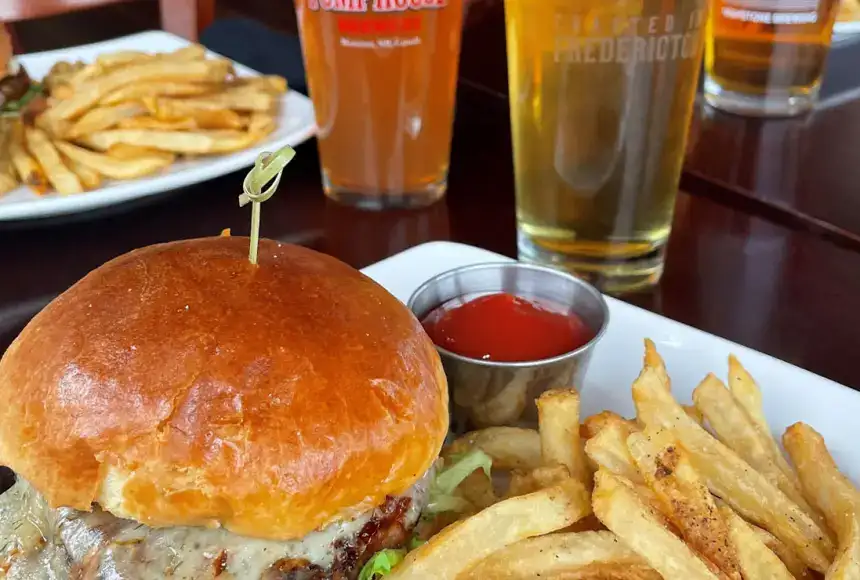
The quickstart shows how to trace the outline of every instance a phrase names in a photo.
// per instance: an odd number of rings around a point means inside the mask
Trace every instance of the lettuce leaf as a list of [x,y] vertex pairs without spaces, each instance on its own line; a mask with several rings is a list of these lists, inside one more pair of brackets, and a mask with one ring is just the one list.
[[375,554],[363,567],[358,577],[358,580],[377,580],[389,574],[395,566],[397,566],[404,558],[406,554],[406,550],[402,549],[385,549]]
[[463,511],[469,509],[470,503],[462,498],[452,495],[456,488],[470,475],[478,469],[482,469],[487,477],[491,477],[492,458],[480,449],[475,448],[463,454],[453,456],[449,459],[450,464],[443,467],[437,474],[430,486],[430,494],[428,506],[426,511],[430,513],[437,513],[449,511]]

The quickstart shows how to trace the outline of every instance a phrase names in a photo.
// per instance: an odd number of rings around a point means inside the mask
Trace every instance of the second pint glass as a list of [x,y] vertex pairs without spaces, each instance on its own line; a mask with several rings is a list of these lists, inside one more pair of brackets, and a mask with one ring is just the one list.
[[446,190],[464,0],[295,0],[310,93],[315,108],[324,188],[328,196],[343,203],[371,208],[424,206],[441,198]]
[[655,282],[662,270],[702,55],[707,8],[705,0],[506,0],[509,86],[516,182],[519,257],[523,259],[563,267],[583,276],[605,290],[622,291]]

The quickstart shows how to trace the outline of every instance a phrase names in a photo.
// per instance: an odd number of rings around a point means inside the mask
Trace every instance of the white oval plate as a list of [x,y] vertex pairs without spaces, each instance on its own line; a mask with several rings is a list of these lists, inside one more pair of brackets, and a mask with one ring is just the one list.
[[[860,482],[860,454],[856,453],[860,436],[860,393],[785,362],[610,297],[606,297],[610,312],[610,323],[604,336],[596,348],[581,389],[583,417],[608,409],[629,417],[635,416],[631,393],[632,383],[641,371],[644,351],[643,340],[647,337],[653,339],[666,362],[675,395],[681,403],[690,403],[692,391],[710,371],[726,381],[728,355],[734,352],[762,388],[765,413],[778,441],[787,427],[797,421],[805,421],[821,433],[840,468],[856,482]],[[362,270],[404,302],[427,279],[451,268],[484,262],[510,261],[510,259],[475,247],[447,242],[435,242],[420,245]]]
[[[83,212],[157,194],[215,178],[252,165],[260,152],[274,150],[286,145],[295,146],[312,137],[316,131],[313,106],[308,98],[294,91],[288,91],[283,97],[276,129],[267,139],[246,150],[230,154],[177,162],[162,173],[149,177],[126,181],[112,181],[101,188],[74,195],[62,195],[53,192],[40,197],[23,186],[0,197],[0,221],[34,219]],[[23,55],[18,58],[33,78],[41,79],[55,62],[62,60],[92,62],[98,54],[123,50],[141,50],[149,52],[173,51],[189,44],[186,40],[162,31],[151,31],[103,42],[54,51]],[[241,76],[254,76],[260,73],[235,62],[236,72]]]

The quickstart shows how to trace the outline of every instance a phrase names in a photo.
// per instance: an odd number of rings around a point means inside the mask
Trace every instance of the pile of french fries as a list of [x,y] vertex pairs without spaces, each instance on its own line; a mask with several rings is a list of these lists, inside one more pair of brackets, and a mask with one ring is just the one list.
[[441,579],[610,578],[668,580],[793,580],[824,574],[828,580],[860,579],[860,494],[838,470],[820,435],[807,424],[797,423],[787,430],[782,440],[791,462],[784,457],[764,417],[759,387],[735,357],[730,357],[728,387],[711,374],[694,390],[692,407],[684,407],[672,396],[666,368],[652,341],[646,341],[645,365],[631,390],[638,416],[631,420],[606,411],[580,422],[578,393],[571,390],[551,390],[538,398],[539,430],[494,427],[467,434],[442,452],[446,458],[478,447],[493,459],[492,478],[477,470],[456,491],[473,506],[413,551],[391,572],[390,579]]
[[180,158],[227,153],[247,148],[258,142],[274,130],[281,96],[287,89],[285,78],[276,76],[236,77],[231,61],[219,58],[207,58],[204,47],[193,45],[172,52],[156,54],[128,50],[100,55],[93,63],[57,63],[43,82],[48,94],[43,110],[15,119],[3,119],[0,128],[0,195],[22,184],[41,194],[53,190],[62,194],[72,194],[98,188],[104,179],[128,180],[159,172]]

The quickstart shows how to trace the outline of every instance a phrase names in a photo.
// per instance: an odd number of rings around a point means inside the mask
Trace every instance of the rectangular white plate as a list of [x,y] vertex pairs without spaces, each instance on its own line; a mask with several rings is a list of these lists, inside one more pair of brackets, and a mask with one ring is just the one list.
[[[86,211],[168,191],[221,176],[252,165],[260,152],[275,150],[286,145],[294,146],[305,141],[315,134],[316,130],[313,106],[308,98],[294,91],[288,91],[282,99],[276,130],[265,140],[251,148],[230,154],[187,160],[176,163],[160,174],[135,180],[110,182],[101,188],[80,194],[63,196],[55,193],[39,196],[25,187],[21,187],[0,198],[0,221],[39,218]],[[124,50],[137,50],[151,52],[168,52],[187,46],[189,42],[177,36],[161,31],[151,31],[93,44],[20,56],[19,60],[34,80],[43,78],[54,64],[60,60],[92,62],[99,54]],[[254,76],[260,73],[235,62],[236,73],[241,76]]]
[[[610,313],[610,322],[606,333],[596,349],[582,389],[583,417],[607,409],[632,417],[635,413],[631,397],[631,384],[642,368],[643,338],[652,338],[666,362],[676,397],[683,403],[690,403],[692,391],[709,371],[726,381],[728,354],[734,353],[757,380],[762,390],[766,415],[775,434],[781,436],[787,426],[802,420],[821,432],[839,465],[855,482],[860,481],[860,455],[855,450],[860,437],[860,394],[829,380],[769,356],[612,298],[607,297]],[[483,262],[511,261],[506,257],[474,247],[446,242],[433,242],[413,248],[362,270],[405,303],[416,288],[428,278],[452,268]]]

